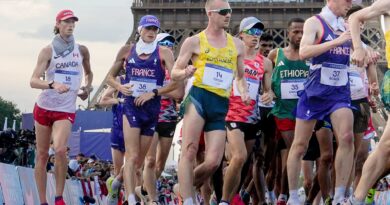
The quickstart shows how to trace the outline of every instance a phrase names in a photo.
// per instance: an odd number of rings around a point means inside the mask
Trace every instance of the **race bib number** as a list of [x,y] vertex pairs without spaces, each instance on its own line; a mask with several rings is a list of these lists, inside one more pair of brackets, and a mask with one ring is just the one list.
[[206,64],[205,67],[202,80],[202,84],[217,88],[224,89],[229,89],[233,80],[233,71],[230,69],[224,68],[224,67],[212,64]]
[[281,98],[284,99],[297,99],[299,98],[297,92],[304,89],[304,82],[307,80],[303,78],[304,79],[296,79],[282,80],[281,83]]
[[347,84],[348,80],[348,70],[346,69],[346,65],[331,63],[324,63],[322,64],[321,73],[321,78],[320,80],[321,84],[331,86],[344,86]]
[[[247,88],[249,95],[252,100],[256,100],[257,98],[258,93],[259,89],[259,81],[254,79],[248,78],[246,78],[247,84]],[[234,96],[241,96],[240,92],[239,92],[237,84],[235,79],[233,82],[233,92]]]
[[157,87],[156,84],[157,80],[155,79],[137,78],[131,78],[130,82],[133,86],[132,88],[133,92],[132,96],[134,97],[138,97],[143,94],[149,92],[150,92]]
[[54,81],[60,83],[67,85],[71,91],[76,91],[79,89],[80,85],[80,76],[78,71],[62,70],[56,70],[54,74]]
[[349,72],[349,78],[351,94],[352,93],[364,92],[364,86],[363,81],[359,72],[355,70]]

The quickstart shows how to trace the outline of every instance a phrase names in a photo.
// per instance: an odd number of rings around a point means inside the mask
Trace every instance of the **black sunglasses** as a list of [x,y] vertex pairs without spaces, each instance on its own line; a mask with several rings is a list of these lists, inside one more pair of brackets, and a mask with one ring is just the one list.
[[226,8],[228,9],[219,9],[209,10],[210,12],[214,12],[220,14],[218,15],[226,16],[228,14],[232,13],[232,9],[230,8]]

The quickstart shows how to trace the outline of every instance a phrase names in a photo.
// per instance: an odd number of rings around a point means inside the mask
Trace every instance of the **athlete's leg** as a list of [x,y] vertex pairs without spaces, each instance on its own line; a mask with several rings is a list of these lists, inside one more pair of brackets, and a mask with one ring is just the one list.
[[281,192],[279,196],[278,201],[287,201],[288,187],[287,168],[287,162],[288,154],[294,138],[294,131],[292,130],[290,131],[282,131],[281,134],[283,140],[287,148],[287,149],[284,150],[287,152],[282,152],[282,171],[281,169],[282,176],[281,183],[282,181]]
[[173,138],[169,137],[160,136],[157,148],[156,165],[156,177],[158,178],[160,177],[162,172],[164,169],[172,144]]
[[353,139],[353,114],[351,110],[347,108],[342,108],[335,111],[331,114],[332,128],[333,126],[334,133],[338,140],[338,149],[336,153],[335,163],[336,176],[334,202],[333,200],[334,205],[344,199],[345,191],[348,180],[351,172],[353,161],[354,150]]
[[288,179],[290,194],[290,198],[289,202],[291,201],[292,205],[295,205],[295,203],[299,203],[298,192],[298,180],[301,166],[300,165],[301,160],[303,156],[307,149],[310,138],[312,136],[312,132],[316,122],[316,120],[311,120],[305,121],[307,120],[296,119],[296,122],[294,138],[288,157],[287,163]]
[[239,129],[235,129],[229,130],[228,128],[227,133],[227,137],[231,154],[231,157],[229,165],[226,170],[223,187],[223,193],[222,200],[225,201],[230,202],[233,198],[237,191],[236,188],[238,188],[237,186],[240,182],[242,168],[247,158],[247,152],[244,139],[244,133]]
[[220,164],[221,161],[224,153],[224,147],[226,139],[226,130],[215,130],[206,132],[205,133],[206,153],[204,162],[196,167],[194,171],[195,179],[194,184],[196,187],[200,187],[202,183],[214,173]]
[[134,203],[135,197],[134,193],[136,185],[136,174],[137,170],[141,167],[146,154],[152,140],[152,136],[140,136],[141,131],[140,128],[131,127],[126,116],[124,114],[123,119],[123,126],[125,146],[126,151],[125,154],[124,177],[124,182],[126,193],[129,203]]
[[115,176],[119,175],[119,174],[124,162],[124,153],[119,150],[112,148],[111,147],[111,151],[113,160],[114,170],[114,174]]
[[360,145],[360,146],[358,149],[358,150],[355,168],[356,169],[354,182],[353,185],[354,190],[356,190],[356,188],[360,180],[362,172],[363,165],[367,158],[370,144],[370,139],[364,139]]
[[156,186],[156,174],[155,170],[156,166],[156,151],[159,137],[157,132],[154,132],[154,135],[151,144],[149,148],[145,159],[145,163],[143,171],[143,187],[140,187],[147,190],[149,199],[151,201],[153,201],[157,199]]
[[68,139],[71,133],[71,129],[72,125],[70,121],[66,119],[67,120],[59,120],[54,122],[52,128],[52,134],[53,142],[55,153],[55,169],[56,191],[56,196],[62,196],[64,190],[66,174],[67,174],[67,169],[68,165],[67,160],[67,147]]
[[354,159],[350,175],[348,181],[347,185],[346,187],[348,188],[346,191],[346,196],[348,197],[353,193],[349,193],[349,188],[354,180],[355,180],[356,174],[356,164],[358,152],[358,150],[361,144],[364,134],[365,133],[355,133],[354,136],[354,145],[355,149],[354,150],[353,161]]
[[46,190],[47,178],[46,167],[48,160],[49,157],[48,150],[49,152],[51,133],[52,129],[51,127],[42,125],[35,121],[36,144],[36,160],[34,172],[35,176],[35,179],[38,191],[39,197],[41,203],[45,203],[47,202],[46,197]]
[[355,199],[359,201],[364,201],[368,191],[373,185],[380,176],[385,172],[388,165],[383,159],[387,159],[390,154],[390,119],[388,119],[384,132],[376,148],[368,157],[366,161],[363,166],[362,175],[359,183],[354,193]]
[[192,197],[192,192],[194,173],[193,167],[198,149],[198,147],[200,136],[203,131],[203,127],[205,122],[203,118],[199,115],[194,105],[190,103],[187,108],[186,112],[183,119],[182,136],[183,136],[181,149],[181,153],[178,170],[179,169],[178,175],[179,185],[179,190],[182,197],[185,200]]
[[313,184],[314,175],[313,171],[314,163],[313,161],[303,160],[302,161],[303,182],[303,186],[307,197],[309,194],[309,192]]
[[328,197],[329,197],[330,187],[330,172],[332,164],[333,158],[333,134],[331,130],[323,127],[319,129],[316,133],[317,140],[319,144],[320,150],[320,158],[317,160],[319,161],[317,170],[318,178],[318,182],[321,190],[322,196],[324,200]]

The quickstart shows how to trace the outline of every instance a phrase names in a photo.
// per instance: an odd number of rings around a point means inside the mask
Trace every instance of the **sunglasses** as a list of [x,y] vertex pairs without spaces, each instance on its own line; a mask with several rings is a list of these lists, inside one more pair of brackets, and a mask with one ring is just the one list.
[[263,34],[263,30],[256,28],[250,28],[252,29],[243,30],[243,33],[253,36],[259,37]]
[[174,43],[168,40],[163,40],[165,41],[160,41],[159,40],[158,45],[162,46],[171,47],[175,46],[174,45]]
[[214,12],[220,14],[218,15],[226,16],[228,14],[232,13],[232,9],[230,8],[226,8],[228,9],[221,9],[209,10],[210,12]]

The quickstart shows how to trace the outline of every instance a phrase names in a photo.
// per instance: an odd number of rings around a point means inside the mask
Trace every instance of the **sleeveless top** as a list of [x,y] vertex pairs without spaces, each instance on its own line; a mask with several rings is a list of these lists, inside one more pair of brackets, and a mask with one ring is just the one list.
[[247,82],[248,90],[249,95],[251,99],[250,105],[246,105],[241,99],[241,96],[238,90],[237,85],[235,79],[233,82],[233,91],[229,99],[229,107],[227,115],[225,119],[227,121],[241,122],[246,123],[255,124],[258,118],[257,101],[261,84],[262,74],[263,61],[264,57],[259,54],[253,59],[244,59],[245,69],[245,78]]
[[83,59],[78,44],[75,43],[74,50],[65,56],[61,56],[56,54],[52,45],[52,56],[48,68],[46,72],[46,80],[49,81],[55,80],[53,81],[64,84],[70,87],[70,91],[60,94],[54,89],[45,89],[38,97],[37,104],[38,106],[47,110],[71,113],[75,113],[76,109],[76,101],[78,92],[82,81],[83,71],[83,64],[82,66]]
[[[327,100],[331,99],[335,101],[350,101],[350,90],[348,76],[348,70],[350,58],[350,50],[352,42],[348,41],[343,44],[329,50],[318,56],[312,58],[310,68],[308,80],[304,84],[305,91],[308,97],[314,97]],[[332,29],[320,15],[315,15],[320,21],[323,28],[323,34],[318,43],[319,44],[335,39],[339,36]]]
[[[131,96],[126,96],[125,103],[127,105],[134,106],[134,99],[145,93],[152,92],[153,89],[156,89],[162,87],[165,76],[165,70],[162,65],[162,63],[159,52],[160,47],[157,47],[153,53],[145,60],[141,59],[136,52],[136,43],[131,50],[125,64],[126,74],[125,81],[133,85],[132,89],[133,93]],[[157,96],[146,102],[144,105],[150,108],[149,106],[159,109],[161,97]]]
[[233,38],[230,34],[226,33],[227,38],[227,42],[225,48],[215,48],[210,45],[207,39],[205,32],[199,33],[200,47],[200,52],[198,57],[193,64],[197,69],[194,75],[194,80],[193,85],[211,92],[216,94],[222,97],[229,98],[233,79],[237,68],[237,51],[234,43]]
[[309,72],[309,68],[305,61],[297,60],[290,60],[285,56],[282,48],[277,49],[277,55],[275,61],[275,65],[272,76],[272,80],[271,85],[272,89],[276,96],[275,104],[271,112],[275,117],[282,118],[295,119],[295,117],[292,113],[297,105],[298,97],[297,92],[304,89],[304,83],[306,80]]

